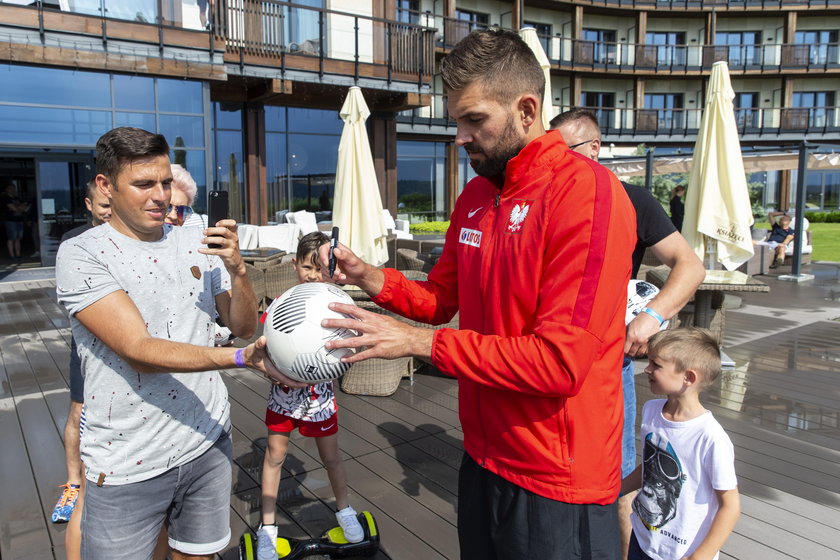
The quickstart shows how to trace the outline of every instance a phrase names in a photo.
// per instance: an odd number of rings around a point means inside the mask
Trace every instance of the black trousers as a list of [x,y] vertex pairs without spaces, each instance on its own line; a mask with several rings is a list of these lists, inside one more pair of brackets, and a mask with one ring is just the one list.
[[617,505],[571,504],[548,499],[526,490],[481,467],[465,453],[459,473],[458,527],[461,560],[618,560],[620,556]]

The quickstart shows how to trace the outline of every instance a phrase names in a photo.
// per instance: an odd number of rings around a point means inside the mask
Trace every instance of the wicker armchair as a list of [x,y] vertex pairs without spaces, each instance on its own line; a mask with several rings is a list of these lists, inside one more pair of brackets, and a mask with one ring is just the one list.
[[292,261],[286,261],[268,268],[264,271],[265,283],[265,297],[270,301],[278,297],[298,283],[298,278]]
[[428,256],[411,249],[403,248],[396,249],[396,268],[401,271],[407,271],[409,270],[420,271],[428,273],[431,269],[433,265],[432,261]]
[[[392,394],[397,390],[400,380],[404,377],[413,377],[413,372],[421,365],[410,356],[393,360],[371,359],[353,365],[341,380],[341,388],[345,393],[378,396],[387,396]],[[354,298],[359,307],[368,311],[390,316],[416,327],[437,329],[442,328],[458,328],[458,314],[448,324],[434,326],[410,320],[386,310],[371,301],[366,299]],[[402,272],[409,280],[424,280],[428,277],[425,272],[413,270],[403,270]]]
[[266,305],[265,302],[266,295],[265,288],[265,280],[263,270],[257,268],[251,264],[245,263],[246,271],[249,280],[256,297],[257,306],[259,311],[263,311]]

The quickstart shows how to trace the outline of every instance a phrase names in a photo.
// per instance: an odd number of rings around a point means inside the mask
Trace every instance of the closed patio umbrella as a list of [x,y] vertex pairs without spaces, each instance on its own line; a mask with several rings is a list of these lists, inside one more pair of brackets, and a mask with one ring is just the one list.
[[370,113],[359,87],[350,88],[340,113],[344,126],[339,145],[333,211],[333,225],[340,228],[340,241],[346,245],[363,260],[375,266],[379,266],[388,260],[386,237],[388,232],[382,221],[383,208],[365,124]]
[[682,233],[707,268],[713,268],[712,254],[716,251],[718,261],[728,270],[734,270],[754,255],[750,227],[754,222],[741,152],[733,104],[734,92],[731,86],[727,63],[722,61],[713,64],[706,97],[706,102],[696,141],[686,195],[685,214]]
[[545,87],[542,110],[544,127],[548,130],[550,121],[554,116],[554,112],[551,89],[550,70],[551,64],[543,48],[536,30],[532,27],[524,27],[519,30],[519,35],[534,53],[539,64],[544,73],[545,81]]

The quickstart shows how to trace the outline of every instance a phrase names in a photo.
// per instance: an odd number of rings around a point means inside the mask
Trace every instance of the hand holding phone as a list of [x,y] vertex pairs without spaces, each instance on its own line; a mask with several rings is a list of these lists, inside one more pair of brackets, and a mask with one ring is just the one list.
[[330,278],[334,277],[334,273],[336,268],[336,262],[334,254],[334,251],[338,243],[339,231],[339,227],[332,227],[332,235],[330,243],[329,254],[328,270]]
[[[208,201],[208,227],[215,227],[218,222],[228,217],[228,191],[223,191],[215,190],[209,192]],[[216,249],[221,248],[221,244],[209,243],[208,248]]]

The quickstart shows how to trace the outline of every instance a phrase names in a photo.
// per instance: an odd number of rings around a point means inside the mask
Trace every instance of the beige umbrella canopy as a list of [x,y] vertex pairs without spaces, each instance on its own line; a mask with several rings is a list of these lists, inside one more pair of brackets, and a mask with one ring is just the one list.
[[[733,105],[734,91],[731,87],[727,63],[723,61],[713,64],[706,96],[706,103],[693,154],[694,159],[689,178],[686,195],[685,212],[682,232],[701,260],[716,249],[718,262],[729,270],[734,270],[754,255],[750,227],[754,223]],[[711,266],[710,258],[707,262],[707,269]]]
[[549,127],[549,123],[554,115],[551,87],[550,70],[551,65],[547,56],[543,48],[536,31],[533,27],[524,27],[519,30],[519,35],[534,53],[539,64],[543,71],[545,79],[545,88],[542,107],[543,119],[543,125],[547,130]]
[[383,223],[383,208],[365,124],[370,113],[359,87],[351,87],[340,112],[344,125],[339,146],[333,212],[333,225],[339,227],[339,240],[365,261],[376,267],[388,261],[387,230]]

